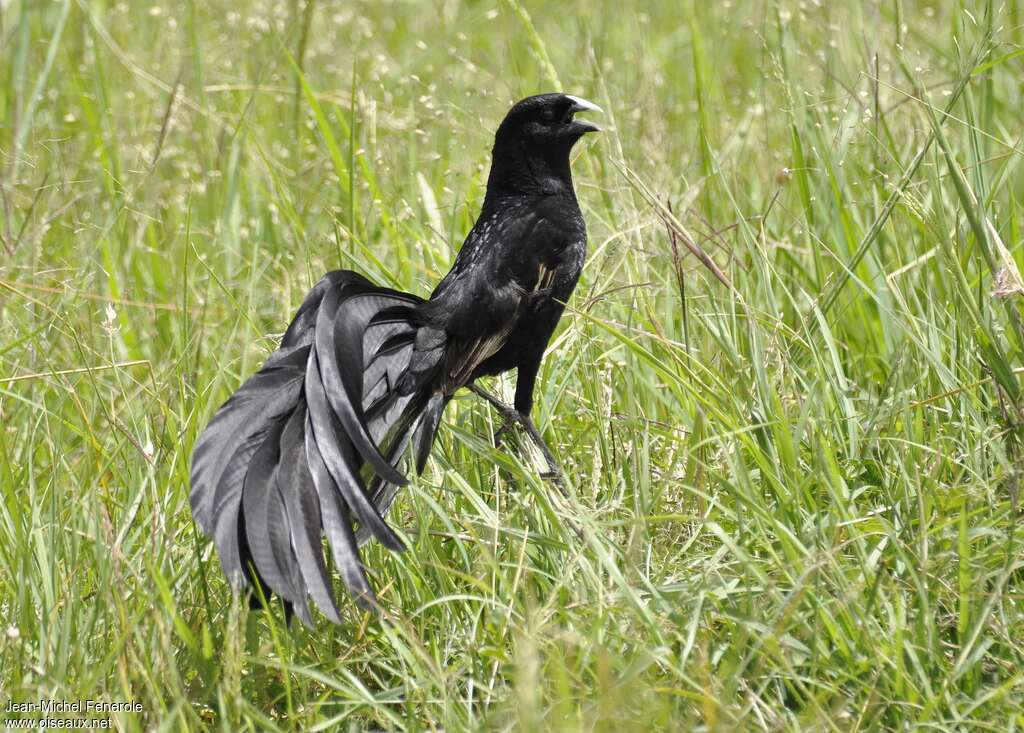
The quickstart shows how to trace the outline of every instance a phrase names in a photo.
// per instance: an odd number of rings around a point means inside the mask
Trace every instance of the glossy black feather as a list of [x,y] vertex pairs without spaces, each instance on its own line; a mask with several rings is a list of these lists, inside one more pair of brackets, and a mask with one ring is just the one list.
[[[407,484],[407,479],[389,464],[371,439],[362,408],[363,375],[362,344],[365,327],[372,316],[390,301],[381,295],[374,298],[362,294],[350,296],[340,304],[338,291],[332,290],[325,297],[316,325],[315,341],[321,379],[327,399],[344,428],[351,443],[380,476],[399,485]],[[339,360],[339,352],[347,356]]]
[[[376,604],[376,598],[367,580],[350,520],[349,512],[321,455],[315,441],[307,440],[306,445],[307,458],[313,481],[320,499],[324,530],[336,565],[341,573],[346,586],[358,602],[364,605]],[[307,434],[312,430],[311,422],[307,419]]]
[[295,552],[298,569],[307,592],[324,614],[332,621],[340,624],[340,616],[334,597],[323,556],[322,535],[323,524],[321,516],[320,503],[306,457],[305,436],[306,408],[304,404],[298,404],[282,433],[278,474],[278,487],[288,518],[291,534],[290,540]]
[[[190,500],[195,521],[207,532],[212,532],[214,520],[213,508],[217,503],[218,487],[225,469],[237,450],[250,436],[266,426],[268,421],[288,412],[301,390],[309,347],[296,347],[274,353],[258,372],[239,388],[235,393],[217,412],[200,437],[193,453]],[[233,485],[220,488],[221,493],[233,490]]]
[[284,421],[277,421],[267,433],[262,443],[253,455],[245,478],[243,492],[243,505],[247,543],[253,563],[261,581],[274,592],[290,603],[303,621],[311,623],[305,589],[290,540],[290,528],[277,482],[280,468],[280,441],[284,426]]
[[306,393],[309,409],[309,424],[312,428],[306,435],[307,446],[312,442],[321,461],[325,465],[334,484],[361,523],[368,528],[379,541],[390,549],[399,551],[404,549],[404,544],[390,528],[367,497],[364,484],[359,472],[359,465],[353,444],[348,440],[337,415],[331,411],[321,378],[322,374],[317,356],[310,358],[306,382]]
[[417,473],[421,473],[425,466],[438,429],[443,409],[447,402],[443,393],[437,391],[430,398],[422,414],[415,438],[415,462]]

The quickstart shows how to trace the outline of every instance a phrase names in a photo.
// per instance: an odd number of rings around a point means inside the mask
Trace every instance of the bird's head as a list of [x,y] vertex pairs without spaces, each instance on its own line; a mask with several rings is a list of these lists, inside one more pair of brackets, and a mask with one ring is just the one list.
[[589,111],[602,112],[597,105],[579,97],[560,93],[548,93],[525,98],[512,107],[496,131],[491,173],[488,183],[488,192],[532,193],[561,186],[572,190],[569,160],[570,150],[584,134],[601,130],[589,121],[574,119],[577,113]]
[[588,111],[602,112],[597,105],[579,97],[558,93],[549,93],[528,97],[515,104],[507,114],[496,134],[496,143],[511,141],[519,142],[527,149],[544,150],[553,149],[567,154],[572,147],[585,133],[600,131],[597,126],[589,122],[574,119],[576,113]]

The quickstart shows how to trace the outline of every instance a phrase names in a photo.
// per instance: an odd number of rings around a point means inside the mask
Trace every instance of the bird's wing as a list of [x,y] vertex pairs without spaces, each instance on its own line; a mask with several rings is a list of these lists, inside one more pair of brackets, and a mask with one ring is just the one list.
[[567,234],[544,207],[539,207],[490,225],[486,217],[480,217],[484,224],[478,232],[471,233],[454,266],[423,309],[430,327],[421,331],[414,349],[411,370],[425,377],[443,369],[442,388],[449,395],[467,382],[477,367],[502,348],[515,328],[533,294],[551,285],[555,272],[552,262],[565,247]]

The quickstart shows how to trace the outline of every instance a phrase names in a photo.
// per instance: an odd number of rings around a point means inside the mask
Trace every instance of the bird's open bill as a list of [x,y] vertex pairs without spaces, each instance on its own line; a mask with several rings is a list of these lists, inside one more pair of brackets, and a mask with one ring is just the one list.
[[[596,104],[585,99],[571,95],[566,95],[567,98],[573,102],[572,113],[575,114],[581,112],[595,112],[602,115],[604,114],[603,109]],[[601,128],[595,124],[585,120],[576,120],[577,124],[589,126],[591,132],[600,132]]]

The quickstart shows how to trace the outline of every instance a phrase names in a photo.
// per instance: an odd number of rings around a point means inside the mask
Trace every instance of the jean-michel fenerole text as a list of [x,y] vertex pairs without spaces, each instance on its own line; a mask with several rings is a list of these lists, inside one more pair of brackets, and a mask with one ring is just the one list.
[[41,699],[37,701],[19,702],[8,700],[5,710],[6,713],[31,713],[47,715],[51,714],[72,713],[82,714],[99,713],[132,712],[137,713],[142,712],[142,704],[134,701],[120,702],[114,702],[88,699],[78,700]]

